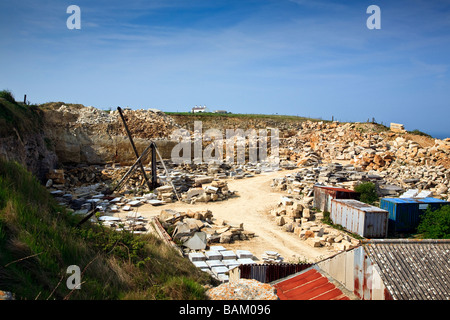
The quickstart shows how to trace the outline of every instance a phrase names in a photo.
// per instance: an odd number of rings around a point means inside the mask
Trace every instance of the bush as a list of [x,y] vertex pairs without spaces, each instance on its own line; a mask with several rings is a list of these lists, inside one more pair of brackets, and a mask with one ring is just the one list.
[[359,193],[360,193],[360,201],[371,205],[375,203],[378,199],[378,197],[376,191],[376,187],[374,183],[370,182],[366,182],[360,184],[355,187],[355,191]]
[[421,221],[417,229],[418,233],[421,233],[423,238],[436,239],[450,239],[450,205],[446,205],[434,211],[429,208],[427,210],[421,218]]

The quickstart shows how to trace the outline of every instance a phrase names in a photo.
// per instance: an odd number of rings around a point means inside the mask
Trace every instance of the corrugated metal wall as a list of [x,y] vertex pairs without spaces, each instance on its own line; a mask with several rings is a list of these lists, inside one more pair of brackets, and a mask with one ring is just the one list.
[[447,202],[432,198],[419,199],[401,198],[383,198],[380,202],[380,207],[389,212],[389,229],[393,232],[415,232],[420,222],[421,217],[429,206],[434,210],[437,209],[443,205],[447,205]]
[[305,263],[303,264],[259,264],[241,265],[238,267],[240,272],[240,278],[250,279],[254,279],[261,282],[265,283],[269,283],[296,273],[306,269],[313,265],[310,263]]
[[321,211],[325,211],[330,212],[331,210],[331,199],[352,199],[359,200],[359,194],[351,190],[347,190],[340,188],[335,188],[319,186],[314,186],[314,207]]
[[347,289],[351,291],[359,298],[363,300],[383,300],[390,299],[389,295],[386,295],[387,290],[380,276],[380,273],[376,265],[373,264],[370,258],[365,251],[364,247],[361,246],[349,251],[343,252],[335,256],[320,262],[317,265],[323,270],[340,283]]
[[[378,211],[374,211],[374,206],[370,211],[363,208],[359,208],[352,205],[352,203],[342,200],[333,199],[332,202],[330,217],[335,224],[339,224],[351,232],[359,234],[361,236],[368,238],[384,238],[387,236],[388,220],[388,211],[380,209]],[[359,203],[359,201],[354,201]]]

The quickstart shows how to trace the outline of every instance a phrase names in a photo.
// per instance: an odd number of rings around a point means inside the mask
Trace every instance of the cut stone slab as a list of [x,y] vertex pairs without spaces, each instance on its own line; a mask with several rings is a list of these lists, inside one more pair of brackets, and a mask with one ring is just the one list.
[[147,200],[146,202],[149,204],[153,205],[153,206],[165,204],[165,202],[161,200],[151,199],[153,200]]
[[134,200],[127,203],[129,204],[127,205],[132,206],[138,206],[142,204],[140,200]]
[[108,209],[112,212],[118,212],[119,210],[119,208],[115,205],[113,205]]
[[211,183],[214,179],[214,177],[211,177],[207,176],[205,177],[198,177],[194,179],[195,184],[202,184]]
[[206,259],[205,255],[201,252],[192,252],[188,254],[188,256],[189,260],[193,262],[198,261],[205,261]]
[[252,259],[246,258],[242,258],[244,259],[237,259],[237,262],[240,264],[253,264],[255,263]]
[[207,260],[206,263],[210,268],[224,266],[223,262],[222,262],[219,260]]
[[103,221],[121,221],[121,219],[117,217],[109,216],[102,216],[98,218],[98,220]]
[[236,254],[237,258],[242,259],[246,258],[251,259],[253,258],[253,254],[250,251],[246,250],[236,250]]
[[183,243],[184,246],[187,247],[192,250],[203,250],[206,248],[207,244],[207,237],[205,232],[196,232],[190,239]]
[[209,269],[209,267],[206,263],[205,261],[192,261],[193,264],[197,267],[201,269]]
[[220,274],[224,274],[228,272],[230,270],[227,267],[223,266],[218,266],[216,267],[212,267],[211,270],[214,274],[218,275]]
[[217,251],[210,250],[205,252],[205,255],[208,260],[221,260],[222,258],[221,252]]
[[195,231],[197,231],[197,228],[193,229],[186,223],[180,222],[177,223],[172,235],[173,238],[178,238],[178,239],[185,236],[192,236]]
[[156,187],[155,192],[159,194],[160,193],[166,193],[171,191],[174,189],[170,186],[162,186],[157,188]]
[[222,260],[227,260],[227,259],[231,260],[235,260],[236,259],[236,255],[233,251],[229,250],[223,250],[225,251],[220,251],[220,253],[222,256]]
[[222,246],[210,246],[210,250],[213,251],[220,251],[227,250]]
[[225,259],[227,260],[222,260],[223,264],[230,269],[231,268],[232,268],[239,265],[240,263],[235,259]]

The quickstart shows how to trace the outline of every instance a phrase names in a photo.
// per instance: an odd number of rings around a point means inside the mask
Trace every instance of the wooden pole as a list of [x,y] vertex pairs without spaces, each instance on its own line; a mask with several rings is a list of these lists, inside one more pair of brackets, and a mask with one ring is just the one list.
[[130,132],[126,123],[125,119],[123,115],[122,110],[120,107],[117,107],[117,111],[118,110],[123,122],[128,136],[135,154],[137,159],[138,159],[139,165],[140,168],[146,182],[149,189],[150,190],[152,190],[152,186],[148,179],[141,161],[140,158],[139,154],[136,148]]

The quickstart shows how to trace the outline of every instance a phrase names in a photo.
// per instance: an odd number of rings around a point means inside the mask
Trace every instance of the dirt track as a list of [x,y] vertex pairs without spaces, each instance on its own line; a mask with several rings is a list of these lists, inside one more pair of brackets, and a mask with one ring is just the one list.
[[[289,171],[279,171],[258,175],[251,178],[232,180],[227,180],[229,189],[238,192],[239,196],[224,201],[190,204],[179,202],[158,206],[144,205],[138,208],[138,214],[147,217],[158,215],[162,209],[174,209],[179,211],[208,209],[212,211],[214,218],[221,218],[228,221],[244,223],[244,229],[255,233],[255,237],[251,240],[237,241],[231,244],[220,244],[234,250],[239,249],[250,250],[259,260],[264,252],[268,250],[276,251],[283,257],[285,262],[296,262],[303,261],[314,262],[336,253],[337,252],[327,248],[314,248],[306,244],[292,233],[285,232],[275,224],[272,216],[268,214],[269,210],[277,204],[283,194],[273,191],[270,186],[272,178],[286,175]],[[126,212],[115,214],[125,218]]]

